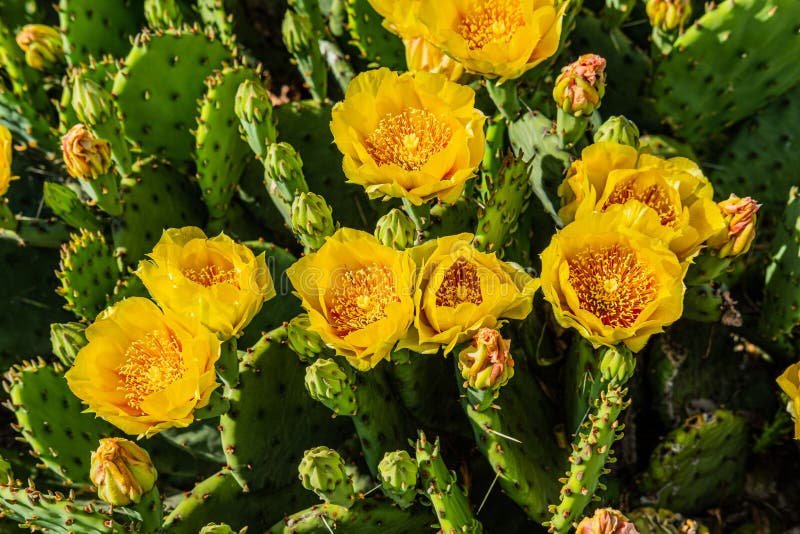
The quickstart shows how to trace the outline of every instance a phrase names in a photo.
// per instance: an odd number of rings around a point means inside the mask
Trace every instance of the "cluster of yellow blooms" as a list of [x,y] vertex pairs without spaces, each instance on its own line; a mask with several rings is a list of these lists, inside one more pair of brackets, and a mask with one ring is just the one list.
[[193,420],[193,410],[208,405],[211,394],[218,386],[215,369],[222,342],[239,334],[259,311],[264,301],[274,296],[273,283],[263,255],[256,257],[251,250],[224,235],[208,238],[198,227],[166,230],[147,260],[141,262],[137,273],[155,301],[139,297],[128,298],[107,309],[86,329],[87,345],[79,351],[73,366],[66,374],[69,388],[89,406],[90,410],[129,434],[150,436],[168,428],[188,426]]

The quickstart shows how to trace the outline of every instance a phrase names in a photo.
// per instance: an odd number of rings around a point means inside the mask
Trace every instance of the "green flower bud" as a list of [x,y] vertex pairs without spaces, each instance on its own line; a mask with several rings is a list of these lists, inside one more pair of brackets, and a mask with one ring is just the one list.
[[319,335],[309,330],[310,324],[307,314],[299,314],[288,323],[287,328],[287,345],[297,354],[301,361],[306,362],[313,360],[324,350],[325,345]]
[[163,29],[180,27],[183,23],[184,18],[179,6],[175,0],[145,0],[144,5],[144,14],[149,26],[154,29],[164,28]]
[[234,110],[244,129],[249,144],[256,154],[263,156],[267,145],[274,143],[277,137],[277,132],[273,118],[273,108],[271,98],[268,91],[261,85],[251,80],[246,80],[239,86],[235,99]]
[[379,219],[376,224],[374,235],[384,245],[401,251],[414,245],[416,237],[416,226],[407,214],[402,210],[394,208]]
[[113,108],[110,94],[98,84],[82,76],[77,71],[73,71],[72,105],[80,121],[85,124],[93,126],[106,123],[111,117],[113,112]]
[[378,477],[384,492],[402,508],[406,508],[412,505],[417,494],[418,467],[416,461],[412,459],[407,451],[402,450],[386,453],[378,465]]
[[306,389],[312,398],[321,402],[336,414],[353,415],[357,413],[357,406],[351,380],[346,370],[337,364],[333,359],[319,358],[306,368],[305,383]]
[[754,239],[757,219],[756,214],[761,205],[750,197],[741,198],[731,193],[730,199],[717,203],[727,226],[718,234],[709,239],[707,243],[709,247],[717,252],[719,258],[737,257],[748,252]]
[[105,438],[100,440],[100,445],[96,451],[92,452],[91,459],[90,478],[97,487],[98,496],[107,503],[116,506],[123,506],[140,501],[143,494],[151,490],[155,484],[157,473],[147,452],[136,444],[124,438]]
[[302,169],[303,165],[301,157],[290,144],[283,142],[270,144],[267,148],[266,152],[265,165],[269,178],[277,182],[284,182],[289,184],[298,183],[306,184]]
[[293,230],[305,247],[313,251],[318,250],[325,242],[326,238],[332,235],[335,230],[331,209],[324,198],[312,192],[304,192],[295,197],[291,209],[291,221]]
[[16,42],[25,53],[25,58],[27,65],[37,70],[48,69],[62,62],[64,58],[62,39],[58,29],[50,26],[34,24],[24,26],[16,36]]
[[336,451],[324,446],[320,446],[306,451],[298,467],[299,477],[304,488],[313,491],[322,499],[330,503],[346,507],[350,506],[354,500],[354,491],[350,476],[346,473],[344,461]]
[[107,173],[111,165],[111,146],[106,140],[98,138],[82,124],[76,124],[62,138],[62,154],[68,173],[75,178],[87,180],[95,179]]
[[85,346],[88,342],[84,333],[87,325],[76,322],[69,322],[67,323],[55,323],[50,325],[50,336],[53,353],[68,367],[71,366],[79,350]]
[[633,374],[636,365],[636,361],[635,357],[629,349],[623,345],[618,345],[607,349],[604,353],[601,360],[599,368],[604,381],[620,384],[626,383]]
[[[237,532],[230,527],[226,524],[222,523],[218,524],[214,523],[210,523],[201,528],[198,534],[237,534]],[[243,534],[247,531],[247,527],[243,527],[238,533],[238,534]]]
[[647,0],[646,7],[647,14],[653,27],[665,32],[673,31],[678,28],[682,28],[692,14],[691,0]]
[[575,116],[586,116],[591,114],[595,109],[599,108],[605,91],[605,76],[606,60],[595,54],[584,54],[576,61],[563,68],[561,73],[556,81],[553,92],[553,97],[559,108],[565,112]]
[[291,54],[307,54],[312,50],[312,46],[316,46],[317,40],[314,34],[314,29],[308,16],[296,13],[291,10],[287,10],[282,24],[282,34],[285,46]]
[[639,130],[635,123],[622,116],[612,116],[601,125],[595,132],[593,138],[595,143],[602,142],[614,142],[620,144],[627,145],[639,149]]

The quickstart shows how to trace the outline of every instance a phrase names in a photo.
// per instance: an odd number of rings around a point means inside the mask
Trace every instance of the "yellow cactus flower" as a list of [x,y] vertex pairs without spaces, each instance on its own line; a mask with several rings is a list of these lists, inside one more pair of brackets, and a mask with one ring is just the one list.
[[800,403],[800,362],[789,366],[781,376],[777,379],[777,383],[790,399],[787,408],[795,423],[795,439],[800,439]]
[[149,255],[149,260],[142,261],[136,273],[159,305],[180,315],[198,320],[223,339],[241,335],[243,330],[260,310],[264,301],[275,296],[275,290],[263,254],[256,257],[250,249],[234,241],[224,234],[209,238],[197,226],[166,230]]
[[420,0],[368,0],[370,4],[384,19],[383,26],[390,31],[404,38],[412,38],[423,35],[425,31],[425,27],[418,21],[418,15],[420,7]]
[[0,124],[0,198],[7,193],[11,181],[15,180],[19,177],[12,176],[11,171],[12,155],[12,151],[13,140],[10,131],[4,126]]
[[192,423],[194,410],[206,406],[213,391],[217,386],[214,366],[220,354],[220,340],[197,321],[179,317],[168,311],[163,312],[149,299],[135,297],[123,300],[101,313],[85,332],[88,343],[77,353],[73,366],[66,374],[67,385],[75,395],[88,405],[87,409],[129,434],[149,437],[171,427],[185,427]]
[[615,205],[635,204],[659,214],[662,225],[674,230],[668,242],[670,248],[683,262],[697,254],[705,241],[726,227],[719,209],[713,199],[713,188],[698,166],[688,159],[679,157],[664,159],[649,154],[641,154],[633,147],[611,142],[599,142],[582,150],[581,159],[573,163],[558,191],[563,203],[558,215],[566,223],[596,211],[604,211]]
[[667,248],[664,237],[669,230],[663,227],[654,212],[625,206],[603,212],[593,212],[577,219],[558,232],[541,255],[542,267],[541,282],[545,299],[552,305],[556,320],[566,328],[573,327],[597,348],[602,345],[613,346],[621,341],[634,352],[641,350],[650,336],[681,317],[683,302],[685,266],[681,265],[676,255]]
[[551,56],[557,51],[561,33],[563,10],[557,8],[552,0],[494,0],[458,0],[447,2],[436,0],[420,0],[416,13],[418,25],[423,28],[415,35],[421,35],[459,62],[469,71],[489,77],[499,77],[501,81],[516,78]]
[[472,234],[461,234],[430,241],[411,250],[411,254],[421,269],[414,296],[417,312],[414,322],[415,329],[399,346],[425,353],[436,352],[442,345],[446,355],[459,343],[471,339],[481,328],[497,328],[501,323],[501,318],[523,319],[531,312],[533,295],[540,285],[539,280],[533,278],[518,265],[501,261],[492,253],[479,252],[471,244],[473,238]]
[[122,438],[105,438],[100,440],[98,450],[91,452],[90,477],[97,488],[98,496],[104,501],[114,506],[123,506],[140,502],[142,496],[154,487],[157,476],[157,472],[150,458],[148,452],[129,440]]
[[413,38],[403,39],[407,67],[409,71],[414,72],[421,71],[435,73],[440,73],[446,75],[448,79],[455,82],[464,74],[464,66],[460,63],[444,53],[421,36]]
[[287,270],[287,274],[309,315],[309,330],[318,334],[324,342],[360,370],[368,370],[389,357],[391,351],[398,340],[405,336],[413,320],[414,308],[412,297],[414,287],[415,265],[408,251],[400,252],[383,245],[371,234],[343,227],[329,238],[317,252],[304,256]]
[[108,172],[111,162],[111,148],[109,143],[105,140],[97,137],[83,125],[79,123],[72,127],[62,138],[62,154],[67,171],[72,177],[86,180],[95,179]]
[[485,116],[474,107],[475,94],[472,89],[449,81],[445,75],[422,72],[398,74],[385,68],[359,74],[349,84],[344,101],[333,107],[331,127],[336,145],[343,154],[343,170],[349,181],[364,186],[370,197],[396,197],[408,199],[415,206],[434,198],[447,202],[455,202],[462,193],[466,181],[473,176],[483,157],[485,137],[483,130]]

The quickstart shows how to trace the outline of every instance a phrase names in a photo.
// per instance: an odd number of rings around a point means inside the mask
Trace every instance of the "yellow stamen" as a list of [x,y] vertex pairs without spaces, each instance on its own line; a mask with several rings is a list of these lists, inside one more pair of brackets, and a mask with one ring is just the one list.
[[341,337],[386,317],[385,308],[391,303],[401,301],[396,292],[393,272],[388,267],[375,264],[355,270],[348,269],[340,276],[335,285],[328,295],[329,309],[329,322]]
[[182,377],[186,369],[181,353],[182,348],[180,343],[171,331],[158,330],[146,334],[143,338],[133,341],[125,353],[126,362],[117,369],[124,385],[119,388],[124,391],[129,407],[138,409],[145,398],[154,393],[160,392]]
[[476,266],[461,256],[457,261],[453,263],[445,274],[444,278],[436,293],[436,305],[442,307],[454,307],[464,302],[471,302],[474,304],[479,304],[483,301],[480,286],[480,279],[478,275]]
[[213,264],[198,269],[190,268],[183,269],[182,273],[190,280],[205,287],[210,287],[214,285],[227,282],[238,288],[240,287],[236,278],[236,273],[234,269],[225,269]]
[[447,146],[452,136],[452,129],[432,113],[424,109],[410,108],[400,113],[388,114],[381,119],[375,129],[366,139],[365,146],[370,155],[379,166],[394,164],[408,171],[421,169],[428,160]]
[[525,24],[519,2],[514,0],[500,0],[477,8],[463,18],[456,30],[467,42],[470,50],[481,49],[489,43],[509,43],[517,29]]
[[577,295],[580,307],[601,319],[604,325],[616,327],[631,327],[645,307],[656,298],[657,292],[656,278],[652,270],[640,262],[632,249],[619,244],[595,248],[588,246],[568,260],[569,272],[569,282]]
[[661,224],[667,226],[672,226],[677,222],[678,212],[671,200],[668,192],[660,184],[654,184],[644,187],[637,187],[634,179],[618,184],[609,196],[602,209],[605,210],[611,205],[618,204],[623,204],[630,199],[635,199],[645,204],[657,212],[660,217]]

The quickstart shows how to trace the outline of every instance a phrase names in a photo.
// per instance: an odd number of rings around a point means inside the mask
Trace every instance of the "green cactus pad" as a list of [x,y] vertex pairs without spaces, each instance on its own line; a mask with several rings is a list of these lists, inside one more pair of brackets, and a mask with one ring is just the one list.
[[61,0],[58,7],[59,18],[68,64],[73,65],[88,63],[90,56],[98,59],[106,55],[122,58],[130,49],[130,36],[136,34],[145,23],[142,0],[104,0],[100,2],[93,0]]
[[739,0],[718,3],[675,40],[672,52],[657,65],[652,90],[657,111],[679,136],[690,142],[703,143],[726,127],[750,115],[776,97],[782,94],[800,81],[800,33],[797,29],[797,22],[800,18],[800,4],[794,0]]
[[221,43],[197,28],[184,28],[154,33],[146,31],[137,36],[133,48],[124,61],[124,67],[116,76],[112,91],[117,103],[126,136],[147,153],[164,158],[179,166],[187,164],[194,153],[195,139],[190,130],[195,126],[197,113],[197,102],[203,95],[205,88],[202,82],[225,62],[231,62],[233,58],[230,51]]
[[373,9],[368,0],[346,0],[347,28],[351,37],[350,44],[357,48],[362,58],[371,63],[376,63],[394,70],[405,70],[406,66],[405,59],[405,49],[401,38],[391,33],[381,25],[382,17]]
[[97,218],[79,197],[75,190],[67,186],[54,182],[45,181],[43,185],[43,191],[44,201],[50,209],[66,223],[75,228],[82,228],[91,231],[96,231],[100,229],[100,225]]
[[699,512],[738,496],[743,489],[746,462],[748,433],[743,419],[726,410],[718,410],[712,413],[696,415],[690,418],[679,428],[668,434],[652,453],[649,466],[640,483],[640,490],[645,494],[648,503],[688,513]]
[[65,308],[72,311],[81,319],[94,320],[97,314],[106,307],[108,294],[112,292],[120,276],[120,272],[114,254],[101,233],[82,230],[80,234],[72,234],[68,243],[61,246],[61,270],[56,273],[62,286],[58,291],[67,301]]
[[201,101],[196,134],[196,148],[197,176],[204,201],[212,218],[220,218],[227,209],[246,164],[251,150],[239,133],[239,122],[234,112],[234,101],[239,85],[246,80],[257,81],[260,75],[248,67],[236,66],[223,68],[206,79],[207,92]]
[[[43,360],[22,363],[14,367],[4,376],[9,393],[10,408],[15,414],[19,433],[32,449],[32,454],[46,466],[69,484],[88,484],[90,452],[97,448],[99,439],[110,436],[114,429],[108,424],[90,414],[83,413],[84,406],[69,389],[62,373],[63,369],[60,364],[47,365]],[[58,411],[57,425],[52,417],[53,409]]]

